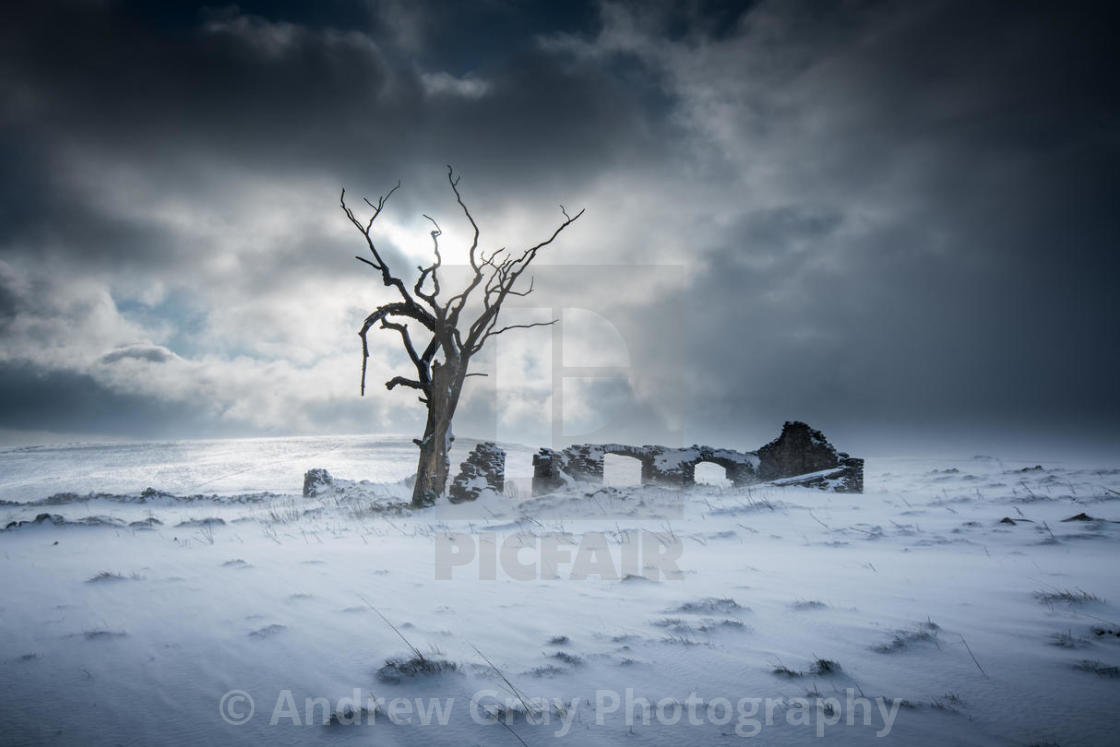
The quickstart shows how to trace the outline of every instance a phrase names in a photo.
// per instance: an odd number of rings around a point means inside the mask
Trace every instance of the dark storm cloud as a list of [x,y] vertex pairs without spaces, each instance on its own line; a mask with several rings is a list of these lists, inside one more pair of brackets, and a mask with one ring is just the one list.
[[[349,26],[332,25],[320,14],[307,26],[294,5],[266,18],[246,8],[176,8],[157,15],[140,3],[28,4],[0,34],[6,113],[3,126],[12,159],[5,158],[3,236],[8,243],[81,269],[123,268],[141,275],[180,266],[198,271],[199,247],[191,236],[90,203],[87,182],[111,184],[118,178],[107,166],[141,172],[146,192],[193,201],[229,189],[226,220],[239,221],[236,188],[221,183],[223,169],[281,183],[320,177],[331,186],[306,198],[329,205],[343,184],[358,194],[385,192],[400,175],[438,175],[448,161],[471,175],[472,188],[532,191],[535,180],[553,178],[569,185],[586,181],[613,163],[647,157],[654,142],[639,101],[596,65],[542,54],[529,36],[532,14],[516,13],[497,3],[491,12],[469,13],[458,3],[438,4],[430,14],[411,4],[376,4],[367,14],[342,13]],[[244,281],[276,287],[299,273],[327,275],[338,271],[304,235],[295,234],[270,244],[270,262],[257,265]],[[471,55],[460,41],[462,60],[447,59],[450,28],[458,38],[474,28],[474,47],[502,49],[504,54]],[[405,190],[396,197],[395,207],[407,216],[432,209],[426,194]],[[441,68],[423,69],[421,61],[445,64],[457,72],[468,58],[480,63],[461,79]],[[487,17],[515,35],[494,40],[476,24]],[[408,27],[422,49],[401,48],[401,24]],[[464,81],[482,86],[480,96],[454,86]],[[71,172],[88,170],[79,189]],[[388,255],[401,262],[390,244]]]
[[[647,321],[660,339],[644,346],[653,369],[679,372],[677,394],[693,413],[692,428],[734,433],[746,424],[799,416],[840,428],[898,423],[1001,423],[1009,429],[1074,423],[1114,438],[1120,403],[1110,382],[1119,355],[1115,295],[1117,219],[1109,204],[1116,188],[1115,79],[1106,77],[1111,55],[1105,33],[1084,13],[1016,5],[1014,10],[943,3],[872,10],[865,23],[837,31],[774,20],[793,54],[765,53],[767,86],[738,86],[738,105],[708,112],[748,135],[717,142],[716,149],[745,170],[744,184],[752,186],[750,171],[776,161],[782,173],[759,183],[780,206],[762,211],[745,207],[703,262],[693,285],[659,299]],[[690,69],[702,55],[686,45],[668,51],[629,42],[630,48],[671,72]],[[723,44],[748,71],[761,55],[734,39]],[[762,22],[739,36],[762,46],[769,31]],[[798,38],[815,40],[808,58],[798,52]],[[684,77],[685,84],[703,86],[702,77]]]
[[[426,95],[420,54],[405,55],[395,44],[394,29],[373,11],[370,27],[362,30],[300,24],[242,12],[235,6],[223,10],[197,9],[193,24],[173,29],[147,23],[123,6],[79,3],[67,8],[68,18],[59,26],[60,9],[47,3],[26,12],[25,25],[7,27],[5,66],[13,100],[21,102],[9,124],[27,137],[59,138],[103,148],[129,160],[155,159],[173,167],[202,154],[227,156],[246,166],[282,174],[306,170],[366,178],[370,172],[391,172],[420,157],[440,161],[456,155],[461,169],[475,167],[481,178],[496,180],[522,171],[528,158],[541,170],[578,160],[600,161],[614,157],[618,131],[639,129],[639,113],[630,109],[624,89],[596,68],[546,59],[524,38],[473,39],[473,44],[508,48],[508,59],[468,71],[485,80],[487,95]],[[455,24],[468,13],[436,13]],[[429,72],[460,75],[437,67]]]
[[[636,420],[675,419],[686,437],[755,440],[788,416],[855,434],[861,425],[942,424],[1030,427],[1076,422],[1114,439],[1120,403],[1111,379],[1120,361],[1116,303],[1117,83],[1110,23],[1096,8],[1041,3],[987,4],[930,0],[918,3],[311,3],[248,3],[222,8],[183,3],[24,3],[0,30],[0,321],[6,390],[24,401],[19,427],[31,428],[37,401],[52,429],[120,430],[127,421],[45,402],[61,375],[74,399],[127,390],[138,431],[186,401],[221,428],[278,430],[289,422],[273,400],[288,398],[293,431],[364,427],[355,412],[372,412],[379,430],[414,428],[409,398],[351,401],[352,326],[372,297],[355,293],[354,236],[338,230],[337,191],[382,193],[403,177],[390,217],[406,221],[424,211],[453,221],[442,166],[451,161],[465,176],[476,212],[523,229],[561,201],[591,208],[553,261],[683,265],[677,282],[608,289],[557,278],[568,304],[599,311],[622,331],[629,349]],[[478,397],[464,403],[464,435],[501,415]],[[590,385],[583,407],[617,405],[617,391]],[[394,264],[406,264],[404,233],[381,239]]]
[[216,435],[224,430],[206,408],[200,409],[197,402],[170,402],[120,391],[103,385],[88,375],[56,370],[44,371],[31,366],[0,364],[0,398],[5,403],[0,418],[0,427],[33,431],[53,430],[66,433],[77,427],[80,433],[166,438],[171,437]]

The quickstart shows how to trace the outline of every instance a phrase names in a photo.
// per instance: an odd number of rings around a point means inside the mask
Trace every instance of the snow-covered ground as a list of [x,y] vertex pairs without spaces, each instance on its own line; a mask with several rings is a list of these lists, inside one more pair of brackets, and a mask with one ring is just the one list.
[[[807,743],[821,735],[836,743],[965,744],[1116,744],[1120,704],[1120,465],[1003,461],[995,458],[867,459],[865,495],[841,495],[800,488],[700,488],[688,493],[612,485],[528,499],[529,449],[510,449],[511,494],[412,513],[403,506],[415,451],[406,439],[330,438],[31,448],[0,450],[0,522],[31,521],[0,532],[0,742],[7,744],[617,744]],[[352,480],[314,498],[301,497],[302,473],[315,466]]]

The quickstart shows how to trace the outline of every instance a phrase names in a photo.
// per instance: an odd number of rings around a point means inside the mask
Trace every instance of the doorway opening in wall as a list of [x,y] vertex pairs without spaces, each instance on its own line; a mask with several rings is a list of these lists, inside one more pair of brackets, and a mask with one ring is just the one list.
[[617,487],[621,487],[641,485],[641,461],[634,457],[612,454],[607,454],[604,458],[604,485]]
[[507,448],[506,455],[503,496],[518,500],[532,498],[532,483],[533,469],[532,460],[534,453],[530,448]]
[[718,464],[711,462],[699,462],[695,468],[695,481],[697,485],[703,485],[724,488],[732,487],[731,481],[727,477],[725,468]]

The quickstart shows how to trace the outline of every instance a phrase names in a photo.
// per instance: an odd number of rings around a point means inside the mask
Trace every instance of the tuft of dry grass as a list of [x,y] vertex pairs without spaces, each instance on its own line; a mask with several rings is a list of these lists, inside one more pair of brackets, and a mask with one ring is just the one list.
[[677,613],[692,614],[732,614],[746,609],[737,603],[734,599],[709,597],[695,601],[683,603],[678,607],[668,611]]
[[279,624],[271,624],[257,630],[251,631],[248,635],[253,638],[259,639],[263,639],[271,637],[280,633],[287,629],[286,626]]
[[83,635],[86,640],[107,640],[125,637],[129,634],[122,631],[114,631],[99,629],[95,630],[85,631]]
[[783,676],[789,678],[798,678],[803,676],[803,672],[796,671],[789,668],[784,665],[780,665],[775,668],[772,673],[779,676]]
[[949,692],[939,698],[935,698],[931,700],[931,705],[934,709],[949,711],[957,711],[963,704],[963,700],[955,693]]
[[888,654],[900,652],[908,648],[914,643],[927,642],[937,643],[937,635],[941,627],[931,621],[919,624],[914,630],[897,630],[889,642],[872,647],[872,650],[878,653]]
[[456,672],[459,668],[456,663],[433,656],[424,656],[417,653],[410,657],[394,657],[386,660],[385,664],[377,671],[377,677],[380,681],[392,684],[398,684],[407,678],[440,674],[446,672]]
[[1051,638],[1051,645],[1058,647],[1071,649],[1082,648],[1091,645],[1089,641],[1073,636],[1071,630],[1054,634]]
[[841,671],[840,665],[835,660],[822,659],[818,659],[810,666],[810,673],[818,675],[829,675],[837,673]]
[[1111,665],[1107,665],[1099,661],[1086,659],[1080,661],[1074,665],[1075,669],[1095,674],[1102,677],[1115,678],[1120,677],[1120,666]]
[[107,571],[102,571],[87,580],[86,583],[98,583],[115,582],[131,580],[140,580],[141,576],[134,574],[127,576]]
[[1093,602],[1098,602],[1102,600],[1095,595],[1080,589],[1066,589],[1064,590],[1042,591],[1035,591],[1033,597],[1044,604],[1051,605],[1062,603],[1072,606]]
[[579,656],[568,653],[564,651],[559,651],[552,654],[551,657],[569,666],[578,666],[582,665],[583,661]]

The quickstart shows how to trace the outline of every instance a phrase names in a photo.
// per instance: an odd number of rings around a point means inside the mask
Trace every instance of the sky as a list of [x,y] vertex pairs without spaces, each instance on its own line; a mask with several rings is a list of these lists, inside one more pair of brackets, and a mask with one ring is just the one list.
[[587,212],[537,259],[534,292],[505,311],[510,322],[561,318],[560,325],[506,334],[477,360],[454,429],[457,434],[547,445],[557,440],[693,443],[755,449],[791,418],[811,422],[847,450],[918,452],[940,446],[980,452],[994,439],[1120,447],[1118,270],[1120,151],[1118,61],[1106,4],[1030,2],[511,2],[245,2],[238,5],[77,0],[9,4],[0,35],[0,438],[10,445],[56,439],[146,439],[422,432],[424,411],[413,392],[379,385],[410,368],[393,331],[371,334],[370,389],[359,397],[361,320],[390,294],[356,259],[365,242],[339,209],[339,190],[375,200],[401,182],[374,231],[392,266],[406,278],[431,256],[428,215],[438,220],[450,285],[470,236],[446,179],[449,164],[481,229],[483,249],[524,248],[552,233],[566,210]]

